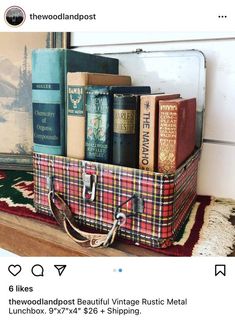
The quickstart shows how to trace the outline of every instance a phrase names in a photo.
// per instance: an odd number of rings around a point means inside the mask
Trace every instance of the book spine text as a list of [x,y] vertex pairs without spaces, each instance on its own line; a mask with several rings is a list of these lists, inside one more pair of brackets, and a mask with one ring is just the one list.
[[33,130],[34,152],[59,155],[64,155],[65,150],[64,131],[65,109],[63,97],[64,87],[64,82],[62,81],[64,74],[64,52],[59,50],[54,52],[44,51],[39,51],[35,50],[32,55],[32,95],[33,117]]
[[154,171],[155,167],[155,151],[157,143],[156,144],[155,129],[156,124],[155,121],[155,100],[151,100],[148,96],[142,96],[140,106],[140,141],[139,154],[140,152],[139,159],[139,168],[143,170]]
[[160,105],[160,112],[159,119],[160,117],[159,126],[159,148],[158,167],[158,171],[164,173],[173,173],[176,169],[176,160],[177,138],[177,121],[178,115],[177,106],[173,104],[168,104],[164,105]]
[[86,97],[86,129],[85,152],[85,159],[88,160],[107,163],[110,159],[110,113],[109,94],[108,90],[102,92],[98,90],[94,89],[88,87]]
[[123,95],[114,95],[113,120],[113,164],[130,167],[137,168],[138,164],[139,154],[139,96],[133,95]]

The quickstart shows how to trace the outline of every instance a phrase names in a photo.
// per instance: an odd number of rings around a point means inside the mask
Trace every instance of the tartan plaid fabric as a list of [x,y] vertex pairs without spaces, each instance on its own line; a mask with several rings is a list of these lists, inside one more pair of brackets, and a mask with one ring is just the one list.
[[[168,247],[172,242],[188,216],[196,196],[196,190],[197,170],[200,153],[200,149],[177,170],[175,174],[162,174],[144,171],[136,169],[73,159],[57,156],[41,154],[34,154],[34,173],[35,191],[34,202],[37,212],[51,215],[47,198],[48,191],[47,182],[47,177],[53,177],[55,190],[62,195],[69,206],[79,224],[93,228],[98,231],[108,232],[114,220],[114,212],[116,207],[127,200],[135,194],[144,199],[144,208],[143,213],[133,215],[132,206],[132,202],[129,202],[121,208],[121,212],[128,215],[126,222],[119,230],[119,236],[132,241],[137,244],[154,247]],[[97,179],[95,200],[90,202],[83,198],[83,181],[82,177],[83,173],[96,175]]]

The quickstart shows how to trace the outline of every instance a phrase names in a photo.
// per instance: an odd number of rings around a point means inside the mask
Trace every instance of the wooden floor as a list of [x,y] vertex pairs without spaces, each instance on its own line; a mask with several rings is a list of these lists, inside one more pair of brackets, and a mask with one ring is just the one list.
[[[33,219],[25,218],[1,212],[0,221],[0,248],[8,250],[21,256],[83,256],[87,257],[102,256],[150,256],[164,256],[164,255],[132,245],[128,245],[118,242],[113,248],[88,248],[81,246],[70,239],[59,227],[50,225]],[[235,256],[235,248],[232,255]],[[235,224],[235,217],[232,222]]]

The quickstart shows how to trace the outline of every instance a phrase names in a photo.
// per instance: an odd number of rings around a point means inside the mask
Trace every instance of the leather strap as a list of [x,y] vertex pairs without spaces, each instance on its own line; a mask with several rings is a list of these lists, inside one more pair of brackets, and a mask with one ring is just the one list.
[[112,244],[114,240],[118,230],[122,222],[123,216],[117,217],[114,221],[113,225],[108,233],[109,234],[91,233],[80,230],[77,226],[73,215],[71,211],[68,206],[59,194],[55,192],[50,191],[48,195],[48,202],[52,213],[55,218],[59,224],[65,231],[69,236],[71,238],[75,241],[81,244],[88,244],[92,247],[106,247]]

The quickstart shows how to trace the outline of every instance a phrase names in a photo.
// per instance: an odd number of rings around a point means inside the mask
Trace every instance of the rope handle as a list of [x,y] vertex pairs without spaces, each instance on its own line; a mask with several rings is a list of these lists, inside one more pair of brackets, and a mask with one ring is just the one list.
[[59,224],[65,231],[71,239],[72,238],[75,242],[82,244],[89,244],[92,248],[103,247],[107,247],[113,243],[115,239],[117,232],[119,228],[126,220],[126,216],[121,213],[115,214],[115,219],[111,228],[108,234],[92,233],[86,232],[81,230],[77,227],[76,222],[72,213],[68,206],[60,195],[57,192],[51,191],[48,194],[48,201],[50,209],[52,213],[56,220]]

